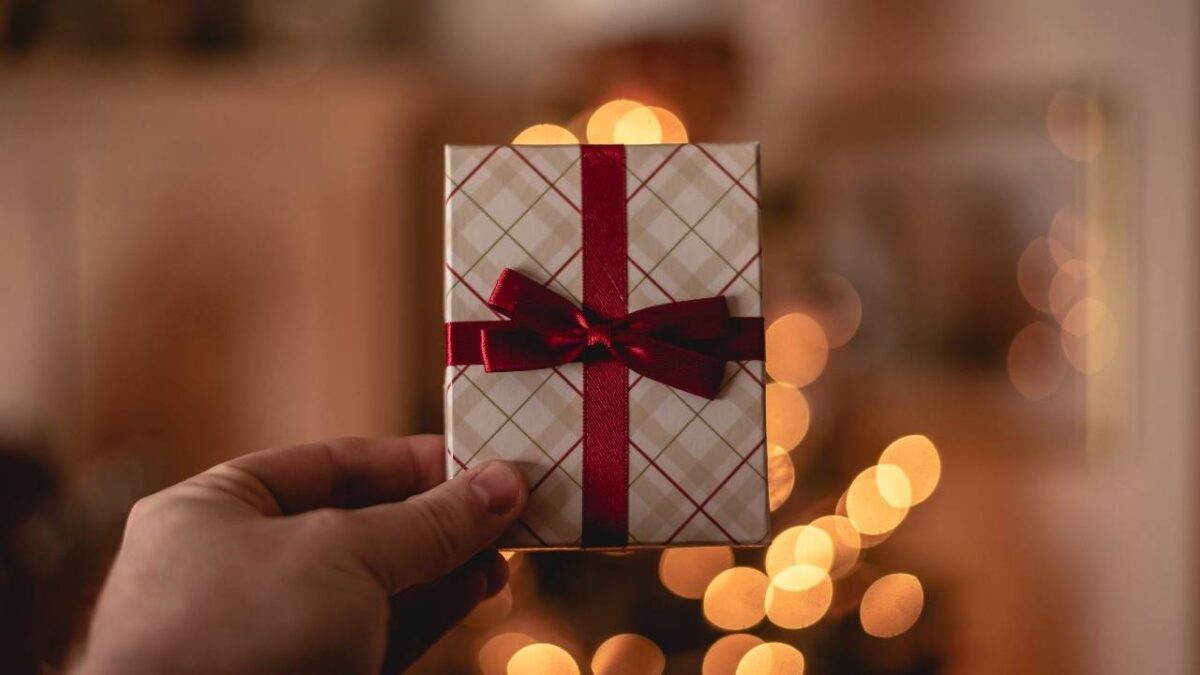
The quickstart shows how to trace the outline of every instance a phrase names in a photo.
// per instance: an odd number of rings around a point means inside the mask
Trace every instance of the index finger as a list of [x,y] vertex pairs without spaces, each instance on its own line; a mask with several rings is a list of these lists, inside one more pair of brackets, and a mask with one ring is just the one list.
[[445,480],[445,454],[443,437],[439,435],[420,435],[390,439],[346,438],[317,443],[269,449],[241,456],[216,467],[212,471],[232,469],[247,474],[260,483],[272,496],[281,514],[286,515],[325,507],[354,508],[395,501],[427,490]]

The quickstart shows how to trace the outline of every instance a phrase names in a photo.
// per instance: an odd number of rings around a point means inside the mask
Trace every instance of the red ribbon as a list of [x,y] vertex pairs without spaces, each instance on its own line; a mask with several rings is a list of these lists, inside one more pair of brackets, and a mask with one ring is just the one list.
[[483,365],[486,372],[508,372],[549,368],[571,362],[593,363],[613,359],[646,377],[704,398],[715,399],[721,387],[726,361],[763,359],[762,318],[730,317],[724,296],[668,303],[639,310],[613,321],[591,320],[568,299],[512,269],[502,270],[487,305],[510,320],[446,323],[447,365]]
[[627,237],[624,146],[581,146],[583,291],[583,308],[514,270],[501,271],[487,305],[507,320],[446,323],[446,365],[483,365],[487,372],[537,370],[574,362],[583,362],[583,547],[623,547],[627,543],[629,447],[628,370],[709,400],[718,396],[727,361],[763,359],[763,321],[761,317],[731,317],[724,296],[668,303],[628,313]]

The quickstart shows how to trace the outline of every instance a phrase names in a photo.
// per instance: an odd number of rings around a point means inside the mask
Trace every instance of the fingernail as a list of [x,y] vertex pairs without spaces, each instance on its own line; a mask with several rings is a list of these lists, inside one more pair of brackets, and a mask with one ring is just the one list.
[[520,479],[512,468],[501,462],[489,462],[471,479],[470,486],[488,512],[497,515],[506,513],[514,507],[517,501],[520,488]]

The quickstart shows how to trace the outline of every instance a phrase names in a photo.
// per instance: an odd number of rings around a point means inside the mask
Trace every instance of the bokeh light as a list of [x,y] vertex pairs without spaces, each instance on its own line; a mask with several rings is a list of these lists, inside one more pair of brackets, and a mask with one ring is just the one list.
[[656,106],[646,106],[657,118],[661,131],[661,143],[670,144],[681,144],[689,142],[686,129],[680,118],[672,112],[664,108]]
[[1104,128],[1100,107],[1094,98],[1075,91],[1059,91],[1052,96],[1047,112],[1046,126],[1049,137],[1056,147],[1066,156],[1076,161],[1085,162],[1094,159],[1102,149]]
[[1045,313],[1051,313],[1050,300],[1050,283],[1058,267],[1050,250],[1049,241],[1046,237],[1037,237],[1028,244],[1018,259],[1017,268],[1017,283],[1022,296],[1031,307]]
[[779,574],[785,569],[801,563],[817,566],[827,570],[832,567],[835,554],[834,545],[830,536],[824,529],[807,525],[801,525],[788,528],[776,536],[767,550],[764,561],[764,567],[768,576],[773,577]]
[[1026,326],[1015,336],[1010,344],[1007,356],[1007,370],[1014,388],[1023,396],[1033,401],[1044,400],[1057,391],[1065,379],[1067,372],[1067,364],[1060,348],[1059,332],[1048,323],[1039,321]]
[[616,144],[615,131],[617,124],[625,114],[635,109],[645,107],[640,103],[630,99],[618,99],[605,103],[597,108],[588,119],[586,130],[587,142],[593,144]]
[[625,633],[613,636],[602,643],[594,653],[591,663],[592,673],[596,675],[661,675],[666,666],[666,660],[662,651],[654,642],[643,636],[631,633]]
[[734,558],[732,550],[728,547],[690,547],[665,549],[661,554],[659,566],[659,576],[664,586],[675,595],[690,599],[699,599],[704,597],[705,592],[713,578],[733,565]]
[[848,279],[841,275],[833,273],[822,273],[813,278],[806,294],[806,303],[813,317],[824,331],[827,344],[830,349],[841,347],[848,343],[858,330],[862,319],[862,302],[858,291]]
[[840,579],[853,569],[862,549],[862,536],[847,517],[839,515],[826,515],[812,521],[811,527],[820,529],[829,536],[833,553],[830,565],[828,569],[830,576],[834,579]]
[[907,477],[900,468],[891,465],[871,466],[856,477],[847,491],[845,504],[847,517],[861,533],[869,535],[883,534],[896,528],[907,515],[908,507],[904,500],[911,500],[911,489]]
[[1092,333],[1106,320],[1109,310],[1105,304],[1096,298],[1085,297],[1074,304],[1065,314],[1062,321],[1062,330],[1075,336],[1086,336]]
[[763,640],[757,636],[745,633],[735,633],[723,637],[714,642],[706,652],[702,665],[702,675],[735,675],[739,664],[746,653],[755,647],[764,644]]
[[767,642],[750,649],[741,660],[736,671],[736,675],[803,675],[805,664],[804,658],[801,652],[790,645],[777,642]]
[[647,107],[639,106],[630,110],[620,117],[614,126],[613,133],[614,142],[620,144],[633,145],[656,144],[661,143],[663,137],[662,128],[657,115]]
[[788,451],[794,448],[803,440],[809,429],[811,413],[807,399],[801,391],[785,384],[769,383],[766,387],[766,430],[768,446],[775,446]]
[[[1051,222],[1048,233],[1048,248],[1054,260],[1059,266],[1070,267],[1084,272],[1083,276],[1090,276],[1102,265],[1107,253],[1106,242],[1097,229],[1090,226],[1076,215],[1071,208],[1063,208],[1057,212]],[[1076,262],[1081,266],[1072,266]]]
[[703,611],[707,620],[718,628],[733,631],[747,629],[761,622],[765,615],[765,597],[769,581],[764,573],[756,569],[748,567],[734,567],[723,572],[716,576],[706,590],[703,601]]
[[830,606],[833,594],[833,583],[826,569],[810,564],[798,564],[787,568],[772,578],[765,597],[766,617],[774,624],[782,628],[797,629],[808,627],[822,618]]
[[795,469],[789,452],[781,446],[768,445],[767,470],[769,505],[770,511],[775,511],[787,501],[793,491],[795,480]]
[[515,145],[575,145],[579,143],[575,135],[565,128],[557,125],[549,124],[537,124],[529,127],[520,132],[511,143]]
[[849,519],[846,507],[846,502],[849,491],[849,489],[840,496],[835,509],[835,514],[845,518],[850,522],[852,527],[859,533],[861,549],[867,549],[875,547],[887,540],[895,530],[894,529],[878,534],[867,534],[854,525]]
[[1090,316],[1081,316],[1074,319],[1073,325],[1087,330],[1086,334],[1078,335],[1065,329],[1067,321],[1064,317],[1064,329],[1061,333],[1061,344],[1068,361],[1082,374],[1091,375],[1099,372],[1111,363],[1117,351],[1119,327],[1112,313],[1106,308],[1102,311],[1091,310]]
[[507,666],[507,675],[579,675],[580,671],[578,666],[573,657],[564,649],[556,645],[545,643],[534,643],[518,650],[510,659]]
[[887,638],[902,634],[911,628],[919,618],[924,604],[924,594],[920,581],[911,574],[897,573],[880,577],[868,588],[863,597],[860,608],[860,618],[864,631],[875,637]]
[[[940,479],[941,473],[941,462],[939,454],[935,446],[926,436],[917,434],[902,437],[889,444],[881,454],[879,462],[880,468],[877,476],[881,483],[881,490],[892,506],[914,506],[923,502],[932,494]],[[908,481],[896,481],[888,469],[882,468],[889,465],[899,467],[904,473]],[[902,493],[907,488],[911,495],[906,499]]]
[[479,650],[478,661],[482,675],[506,675],[509,661],[517,651],[536,642],[531,636],[517,632],[509,632],[496,635],[489,639]]
[[486,627],[498,624],[505,619],[512,610],[513,602],[513,594],[510,586],[506,584],[500,592],[477,605],[463,620],[463,624],[470,627]]
[[775,381],[802,388],[817,379],[827,363],[829,351],[829,341],[822,326],[810,315],[794,312],[785,315],[772,322],[766,332],[766,370]]

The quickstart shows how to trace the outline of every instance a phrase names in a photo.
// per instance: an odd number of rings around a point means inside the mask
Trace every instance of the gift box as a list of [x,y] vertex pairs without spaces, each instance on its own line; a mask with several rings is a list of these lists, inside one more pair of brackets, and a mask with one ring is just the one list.
[[446,151],[445,214],[446,427],[448,476],[495,458],[515,462],[530,485],[529,504],[520,521],[500,542],[501,547],[529,549],[619,548],[697,545],[760,545],[769,541],[758,205],[758,144],[688,144],[629,146],[447,146]]

